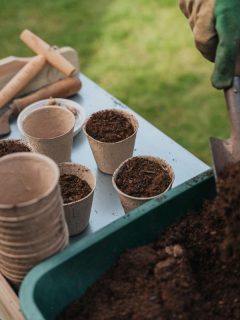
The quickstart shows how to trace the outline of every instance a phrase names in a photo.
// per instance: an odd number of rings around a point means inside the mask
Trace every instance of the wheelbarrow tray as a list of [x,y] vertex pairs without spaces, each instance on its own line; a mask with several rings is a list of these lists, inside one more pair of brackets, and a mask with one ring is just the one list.
[[24,280],[20,289],[20,300],[21,308],[27,320],[31,320],[54,319],[70,302],[83,295],[88,287],[91,285],[116,262],[121,253],[127,249],[143,245],[155,240],[164,231],[171,225],[177,222],[190,211],[197,210],[200,208],[204,200],[213,198],[216,194],[214,178],[211,172],[206,172],[196,177],[173,189],[160,199],[150,201],[100,230],[78,241],[71,245],[62,252],[43,262],[31,270]]

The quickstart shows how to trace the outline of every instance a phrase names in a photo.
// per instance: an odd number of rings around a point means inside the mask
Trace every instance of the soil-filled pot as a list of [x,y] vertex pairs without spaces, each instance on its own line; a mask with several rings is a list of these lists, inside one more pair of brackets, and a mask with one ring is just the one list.
[[3,139],[5,140],[0,140],[0,158],[6,155],[18,152],[30,152],[32,151],[30,146],[23,141],[19,139]]
[[93,198],[94,191],[96,186],[96,179],[92,171],[88,168],[84,166],[79,164],[69,163],[59,163],[60,173],[60,183],[64,205],[65,218],[67,222],[70,236],[76,235],[80,233],[88,226],[91,210]]
[[157,157],[145,156],[137,156],[125,160],[116,170],[113,175],[112,182],[114,187],[118,193],[121,202],[125,212],[127,212],[139,206],[150,199],[158,198],[171,188],[174,178],[174,172],[171,166],[164,160]]
[[111,175],[119,165],[126,159],[132,156],[138,127],[138,122],[134,116],[126,111],[115,109],[107,109],[95,113],[88,119],[84,126],[83,130],[88,139],[90,146],[99,169],[103,172]]
[[18,286],[27,272],[34,266],[41,261],[61,250],[68,244],[68,231],[64,216],[63,205],[60,190],[58,183],[59,177],[59,170],[55,162],[46,156],[35,153],[16,153],[0,158],[0,229],[1,233],[0,240],[0,271],[12,282]]
[[72,160],[71,159],[71,153],[73,137],[73,133],[75,122],[75,118],[72,112],[66,109],[60,107],[50,106],[45,106],[31,112],[24,117],[21,125],[19,128],[22,134],[34,151],[48,156],[58,163]]

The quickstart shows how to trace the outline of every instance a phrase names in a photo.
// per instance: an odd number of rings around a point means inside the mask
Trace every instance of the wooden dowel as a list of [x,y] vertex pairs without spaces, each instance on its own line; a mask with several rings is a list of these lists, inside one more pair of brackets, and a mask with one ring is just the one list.
[[41,55],[35,57],[22,68],[2,89],[0,92],[0,109],[8,102],[19,92],[36,76],[43,67],[46,61],[44,57]]
[[13,101],[10,106],[13,111],[15,116],[19,114],[25,107],[37,101],[50,98],[50,97],[55,98],[65,98],[71,96],[75,94],[80,90],[81,86],[81,82],[78,78],[74,78],[70,77],[65,79],[64,79],[43,88],[25,97],[13,100]]
[[21,33],[20,38],[28,47],[32,49],[35,53],[43,55],[50,64],[63,73],[68,76],[72,76],[76,70],[74,66],[67,60],[57,51],[46,42],[30,31],[26,29]]

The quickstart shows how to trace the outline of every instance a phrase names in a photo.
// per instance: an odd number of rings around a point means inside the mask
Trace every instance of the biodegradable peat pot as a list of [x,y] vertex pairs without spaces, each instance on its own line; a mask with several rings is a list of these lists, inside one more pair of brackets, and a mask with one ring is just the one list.
[[73,138],[73,133],[75,122],[75,118],[73,114],[68,110],[64,108],[52,106],[47,106],[34,110],[25,116],[23,119],[22,125],[19,128],[22,134],[34,151],[48,156],[58,163],[72,160],[71,159],[71,153]]
[[68,244],[68,232],[66,223],[64,217],[64,213],[60,190],[58,183],[59,177],[59,170],[55,162],[46,156],[35,153],[27,153],[16,153],[2,157],[0,160],[0,174],[1,178],[0,183],[0,271],[12,282],[18,284],[29,270],[38,263],[43,260],[61,250]]
[[[112,180],[113,185],[118,194],[123,207],[126,213],[131,210],[139,206],[145,202],[151,199],[159,198],[160,197],[171,188],[174,180],[174,172],[172,168],[166,161],[162,159],[157,157],[145,156],[137,156],[128,159],[123,162],[116,170],[113,175]],[[124,186],[120,186],[123,180],[121,177],[125,172],[129,185],[128,191],[122,190]],[[151,195],[147,196],[143,193],[150,193],[151,189],[155,190],[154,191],[155,195]],[[148,162],[152,162],[151,169],[148,169]],[[160,192],[156,194],[157,190],[157,185],[158,183]],[[139,194],[136,196],[132,195],[134,194]],[[143,195],[140,195],[142,191]],[[140,162],[145,161],[142,163]]]
[[[61,176],[66,175],[71,176],[75,176],[84,181],[88,184],[90,188],[89,193],[79,200],[71,201],[71,199],[69,203],[64,203],[64,207],[65,217],[68,227],[70,236],[76,235],[80,233],[88,226],[91,210],[94,192],[96,185],[96,180],[95,176],[91,170],[83,165],[71,163],[60,163],[59,166]],[[70,180],[68,184],[71,184]],[[63,189],[62,192],[63,195]]]
[[[47,251],[49,252],[51,244],[48,243],[49,239],[49,234],[53,229],[57,234],[57,230],[61,231],[63,229],[63,225],[59,221],[59,217],[57,217],[58,222],[53,224],[55,225],[50,224],[50,227],[43,229],[44,233],[35,233],[35,237],[33,240],[32,231],[26,238],[23,233],[20,237],[16,236],[15,238],[13,234],[9,236],[8,234],[8,230],[5,230],[5,234],[0,237],[1,248],[3,247],[5,251],[0,250],[0,254],[2,254],[8,257],[12,258],[16,257],[16,253],[17,251],[17,256],[21,256],[21,258],[25,257],[30,260],[34,255],[38,259],[40,255],[40,251],[43,252]],[[55,247],[58,246],[58,243],[62,243],[66,238],[57,237],[53,242],[53,248],[57,248]],[[34,220],[31,224],[37,225],[37,222]],[[36,252],[33,253],[32,246],[34,246]],[[27,245],[31,242],[31,246]]]
[[[1,260],[2,258],[1,267],[1,272],[7,277],[13,281],[13,278],[17,277],[21,277],[23,279],[26,274],[26,270],[28,271],[27,272],[32,269],[32,267],[36,265],[41,261],[51,256],[57,252],[62,250],[67,244],[68,239],[63,239],[61,242],[60,241],[56,247],[56,244],[52,245],[46,252],[46,250],[38,253],[31,257],[28,257],[28,254],[10,257],[0,254]],[[12,267],[14,264],[15,268],[13,269]]]
[[[116,109],[106,109],[95,113],[88,119],[83,128],[83,130],[88,139],[90,146],[99,169],[102,173],[112,174],[119,165],[126,159],[132,156],[138,127],[138,122],[136,118],[131,114],[125,111]],[[104,115],[104,113],[108,113],[111,112],[124,118],[132,127],[132,131],[129,136],[125,137],[125,138],[115,142],[105,142],[95,138],[89,133],[89,129],[90,121],[95,117],[99,115]],[[115,126],[111,132],[110,121],[103,119],[102,122],[102,127],[106,127],[108,132],[103,133],[112,134],[117,133]],[[113,120],[117,123],[120,122],[117,120]]]
[[0,158],[6,155],[18,152],[31,152],[32,150],[30,146],[23,141],[19,139],[3,139],[5,140],[0,140]]

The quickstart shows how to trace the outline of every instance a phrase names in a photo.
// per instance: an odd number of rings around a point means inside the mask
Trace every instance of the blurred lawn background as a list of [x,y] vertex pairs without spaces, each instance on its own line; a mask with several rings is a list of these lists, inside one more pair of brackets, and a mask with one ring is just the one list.
[[133,1],[125,0],[59,0],[55,1],[45,0],[38,1],[16,0],[1,0],[0,21],[0,38],[1,42],[0,59],[10,55],[23,56],[28,56],[33,54],[19,39],[19,34],[24,28],[28,28],[50,43],[60,46],[72,46],[78,51],[81,65],[81,71],[101,86],[140,114],[164,132],[204,161],[211,164],[211,159],[208,144],[208,136],[224,137],[228,136],[228,126],[222,92],[216,90],[211,87],[210,80],[213,65],[203,59],[194,47],[192,35],[187,22],[180,11],[176,0],[137,0]]

